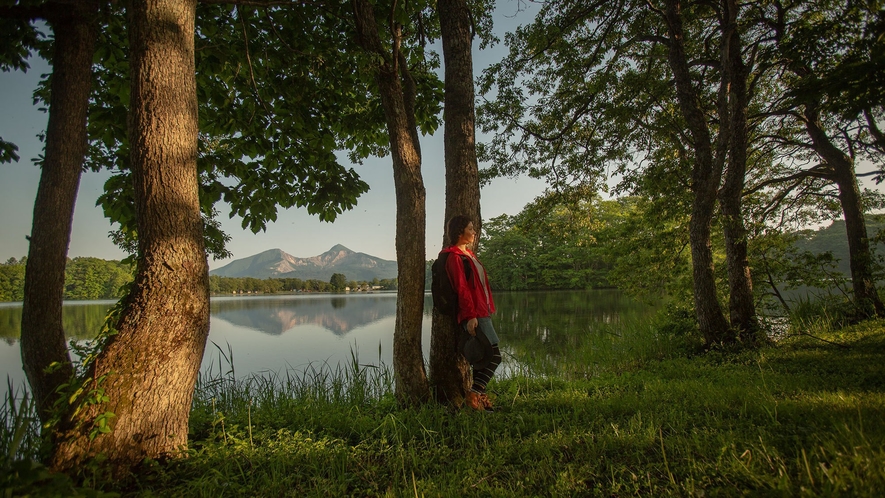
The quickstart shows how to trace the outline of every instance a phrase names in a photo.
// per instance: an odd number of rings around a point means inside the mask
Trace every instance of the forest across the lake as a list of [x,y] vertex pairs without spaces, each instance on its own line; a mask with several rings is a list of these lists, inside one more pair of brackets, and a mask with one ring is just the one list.
[[[583,211],[551,212],[543,225],[530,217],[532,205],[517,216],[503,216],[489,221],[485,226],[487,232],[478,251],[489,271],[492,288],[498,290],[532,290],[608,288],[629,281],[616,275],[630,276],[634,264],[625,245],[631,241],[625,231],[634,205],[629,200],[595,201]],[[850,274],[844,221],[837,220],[816,230],[808,229],[784,235],[793,250],[784,256],[796,266],[817,260],[819,266],[806,268],[806,277],[789,282],[786,276],[781,284],[798,286],[812,285],[822,279],[845,278]],[[135,266],[125,262],[87,257],[68,259],[65,275],[65,300],[118,299],[125,291],[125,285],[132,281]],[[354,281],[338,274],[328,282],[313,279],[283,278],[258,279],[210,276],[210,292],[220,295],[238,293],[333,292],[344,290],[396,290],[396,279]],[[26,257],[0,262],[0,302],[22,301]],[[884,245],[885,215],[867,215],[867,225],[880,261]],[[557,232],[549,228],[563,225],[558,217],[569,217],[572,225]],[[431,259],[426,267],[425,286],[429,289]],[[587,218],[577,223],[574,218],[582,215]]]

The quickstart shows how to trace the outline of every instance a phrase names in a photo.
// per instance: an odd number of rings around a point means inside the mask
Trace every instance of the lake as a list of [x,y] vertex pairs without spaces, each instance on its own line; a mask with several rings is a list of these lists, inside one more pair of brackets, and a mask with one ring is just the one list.
[[[303,371],[306,367],[327,364],[333,367],[342,362],[350,362],[352,353],[357,355],[360,364],[392,364],[392,345],[396,305],[396,293],[371,293],[367,294],[312,294],[235,297],[214,297],[211,301],[210,335],[202,365],[203,370],[228,371],[232,364],[237,377],[268,372]],[[631,300],[617,290],[593,290],[588,291],[520,292],[500,292],[495,294],[497,309],[494,322],[504,350],[503,374],[523,357],[541,355],[554,364],[558,356],[566,354],[587,334],[611,333],[623,321],[640,319],[652,312],[652,307]],[[17,389],[24,385],[25,378],[21,365],[19,345],[21,314],[21,303],[0,303],[0,376],[8,377]],[[113,301],[66,302],[63,308],[63,320],[68,339],[87,341],[99,330]],[[431,298],[426,294],[422,343],[426,362],[430,350]],[[9,391],[4,382],[3,393]]]

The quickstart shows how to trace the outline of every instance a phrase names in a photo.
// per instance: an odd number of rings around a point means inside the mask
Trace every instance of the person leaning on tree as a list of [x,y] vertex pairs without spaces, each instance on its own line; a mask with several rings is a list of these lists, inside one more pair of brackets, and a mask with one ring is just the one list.
[[[473,373],[473,384],[466,396],[466,402],[472,409],[492,411],[492,404],[486,392],[486,388],[502,359],[498,344],[499,340],[492,323],[491,316],[495,311],[495,306],[485,269],[471,249],[477,236],[472,219],[462,215],[456,215],[447,224],[447,241],[450,245],[442,251],[451,253],[446,262],[446,271],[458,298],[458,309],[457,320],[460,325],[459,346],[472,367]],[[470,275],[466,274],[461,255],[469,260]]]

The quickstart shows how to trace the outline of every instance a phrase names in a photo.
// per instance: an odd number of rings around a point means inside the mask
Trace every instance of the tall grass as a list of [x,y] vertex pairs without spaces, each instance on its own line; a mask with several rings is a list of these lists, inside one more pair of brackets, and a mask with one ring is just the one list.
[[0,426],[0,457],[4,458],[4,463],[8,465],[17,460],[33,459],[37,457],[41,442],[39,421],[33,400],[25,387],[14,386],[11,380],[7,377],[7,394],[3,404],[0,408],[0,418],[4,422]]

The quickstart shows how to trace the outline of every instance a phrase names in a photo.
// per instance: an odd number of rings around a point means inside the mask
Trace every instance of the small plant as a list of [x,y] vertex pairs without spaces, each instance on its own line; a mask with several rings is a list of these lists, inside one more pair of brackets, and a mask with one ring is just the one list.
[[35,407],[33,401],[26,390],[22,390],[23,393],[20,400],[10,380],[6,379],[8,387],[6,401],[0,412],[3,418],[2,435],[0,435],[0,449],[5,456],[4,462],[7,467],[18,459],[30,459],[35,457],[39,446],[39,425]]

